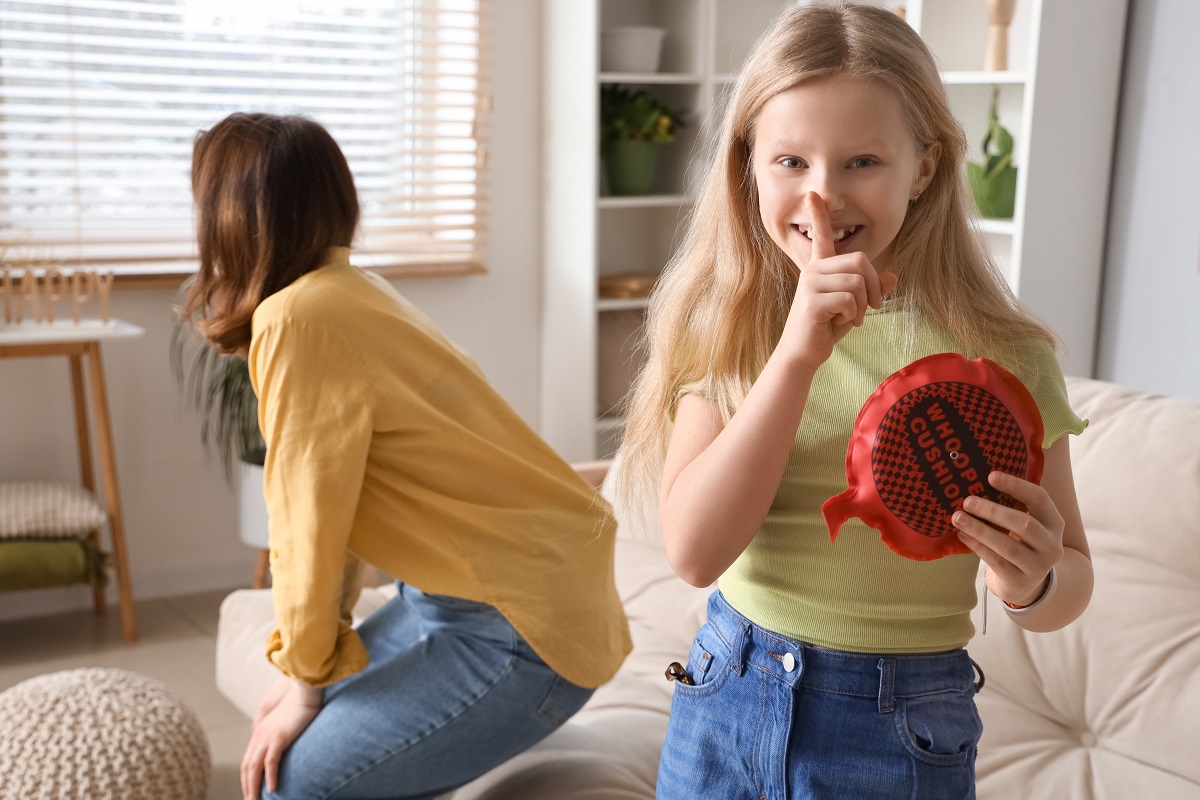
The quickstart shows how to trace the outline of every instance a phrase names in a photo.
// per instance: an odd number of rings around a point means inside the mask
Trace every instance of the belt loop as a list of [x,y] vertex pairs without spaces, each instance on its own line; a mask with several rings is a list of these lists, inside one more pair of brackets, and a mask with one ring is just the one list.
[[969,659],[975,671],[978,675],[978,679],[974,684],[976,693],[982,690],[985,684],[985,675],[980,665],[972,659]]
[[895,659],[891,658],[881,658],[878,665],[881,675],[878,698],[878,713],[891,713],[894,709],[894,693]]
[[739,620],[739,630],[735,639],[731,644],[732,648],[732,660],[731,667],[736,674],[741,675],[743,669],[745,658],[745,650],[747,646],[747,639],[749,628],[749,623],[744,620]]

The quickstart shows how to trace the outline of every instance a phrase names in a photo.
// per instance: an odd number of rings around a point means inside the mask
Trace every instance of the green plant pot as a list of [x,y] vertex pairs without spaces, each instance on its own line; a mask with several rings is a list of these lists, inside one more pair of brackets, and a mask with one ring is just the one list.
[[654,142],[617,140],[606,143],[603,152],[607,180],[610,194],[615,195],[647,195],[652,194],[657,156],[660,145]]
[[983,166],[975,163],[967,163],[968,182],[975,202],[983,217],[1009,219],[1014,215],[1015,200],[1018,168],[1009,166],[992,178],[985,177]]

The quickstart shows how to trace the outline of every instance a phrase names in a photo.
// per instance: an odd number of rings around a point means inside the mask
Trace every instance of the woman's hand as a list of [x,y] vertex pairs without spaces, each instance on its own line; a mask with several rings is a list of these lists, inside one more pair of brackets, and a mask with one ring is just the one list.
[[279,762],[283,754],[318,714],[321,709],[321,690],[305,686],[283,677],[265,695],[253,722],[251,738],[241,764],[240,774],[243,797],[247,800],[258,800],[260,788],[265,774],[268,791],[276,792]]
[[1026,606],[1036,602],[1046,589],[1050,571],[1064,556],[1063,536],[1065,524],[1051,497],[1042,487],[1017,477],[999,472],[989,474],[989,484],[1025,505],[1026,511],[1010,508],[978,496],[968,498],[952,519],[961,540],[988,565],[987,585],[993,594],[1012,605]]
[[791,349],[792,355],[813,371],[831,356],[834,345],[852,328],[862,324],[867,307],[880,308],[884,296],[895,288],[897,277],[891,272],[879,273],[864,253],[855,252],[838,255],[835,248],[834,235],[826,206],[816,192],[808,192],[804,201],[808,211],[812,248],[809,263],[801,267],[797,289],[780,344]]
[[255,725],[280,703],[293,682],[285,675],[281,675],[277,681],[270,687],[261,700],[253,719],[253,725]]

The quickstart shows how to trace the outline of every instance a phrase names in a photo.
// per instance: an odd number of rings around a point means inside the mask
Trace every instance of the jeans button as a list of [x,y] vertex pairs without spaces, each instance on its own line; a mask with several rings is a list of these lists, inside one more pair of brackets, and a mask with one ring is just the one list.
[[792,653],[789,652],[784,654],[781,660],[784,670],[789,673],[795,669],[796,665],[796,660]]

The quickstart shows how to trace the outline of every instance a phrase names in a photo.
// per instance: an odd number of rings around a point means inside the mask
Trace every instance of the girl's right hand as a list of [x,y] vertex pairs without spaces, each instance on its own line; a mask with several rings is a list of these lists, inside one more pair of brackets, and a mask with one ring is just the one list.
[[804,199],[810,222],[811,254],[808,264],[801,267],[797,289],[779,346],[786,347],[791,356],[814,371],[829,358],[835,345],[852,328],[862,324],[867,307],[880,308],[884,297],[896,287],[897,276],[890,272],[878,273],[864,252],[854,252],[838,255],[835,248],[833,232],[826,205],[816,192],[808,192]]

